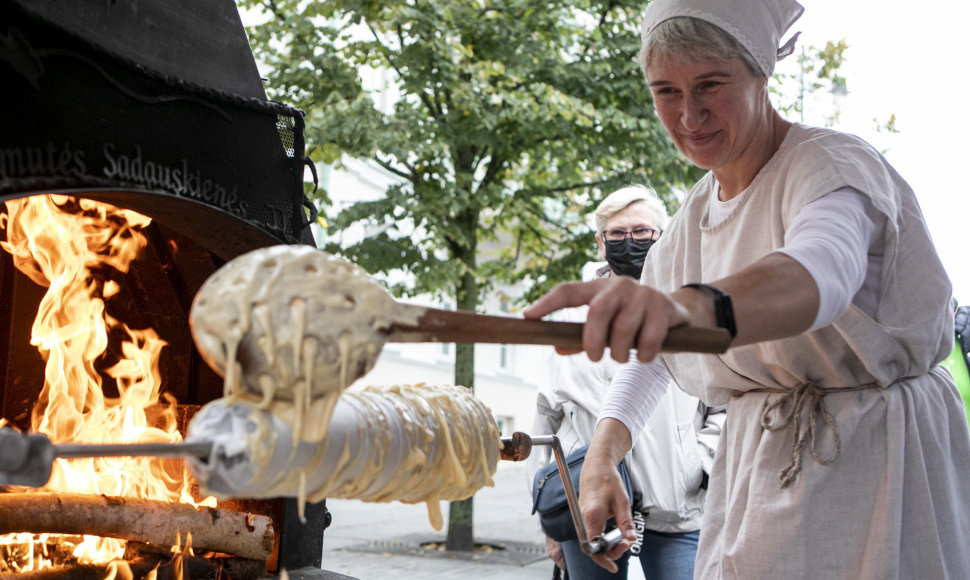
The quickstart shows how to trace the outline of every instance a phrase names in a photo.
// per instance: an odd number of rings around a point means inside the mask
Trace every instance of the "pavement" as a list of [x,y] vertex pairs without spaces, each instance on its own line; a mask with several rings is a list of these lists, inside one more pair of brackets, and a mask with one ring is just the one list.
[[553,563],[546,557],[544,539],[536,517],[531,514],[531,501],[524,463],[500,462],[493,487],[482,489],[475,495],[473,529],[476,545],[488,545],[492,551],[454,552],[435,548],[434,544],[446,542],[448,502],[441,502],[445,525],[437,532],[430,524],[425,504],[409,505],[396,502],[375,504],[352,500],[327,499],[327,506],[332,515],[332,523],[324,535],[323,569],[332,573],[329,577],[362,580],[381,580],[403,578],[410,580],[444,580],[476,578],[491,578],[503,580],[548,580],[552,579]]

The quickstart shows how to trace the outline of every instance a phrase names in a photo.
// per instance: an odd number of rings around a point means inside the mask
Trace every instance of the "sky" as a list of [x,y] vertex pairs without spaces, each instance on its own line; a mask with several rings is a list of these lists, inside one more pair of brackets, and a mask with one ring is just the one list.
[[[844,38],[849,46],[843,71],[848,80],[848,93],[842,100],[840,122],[834,127],[860,136],[880,150],[914,189],[941,258],[954,286],[954,295],[961,304],[970,304],[970,180],[960,170],[970,165],[970,72],[965,54],[970,47],[966,34],[970,28],[970,2],[959,0],[925,0],[921,2],[894,0],[801,0],[806,12],[791,30],[802,32],[799,42],[816,46]],[[877,133],[873,119],[885,120],[895,114],[898,134]],[[779,66],[780,71],[791,64],[784,60]]]

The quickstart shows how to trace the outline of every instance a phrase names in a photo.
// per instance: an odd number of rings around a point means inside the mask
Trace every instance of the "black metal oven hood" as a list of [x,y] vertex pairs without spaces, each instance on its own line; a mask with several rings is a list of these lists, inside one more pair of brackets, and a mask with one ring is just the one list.
[[223,259],[272,243],[310,243],[308,204],[303,193],[304,145],[302,112],[267,99],[236,8],[232,1],[172,2],[161,0],[0,0],[0,170],[0,200],[38,193],[65,192],[136,210],[195,240]]

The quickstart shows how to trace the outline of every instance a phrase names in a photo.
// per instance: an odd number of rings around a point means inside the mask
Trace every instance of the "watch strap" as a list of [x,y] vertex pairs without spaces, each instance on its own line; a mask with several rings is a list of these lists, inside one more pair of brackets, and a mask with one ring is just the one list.
[[737,333],[737,328],[731,298],[727,293],[711,285],[700,283],[689,283],[682,286],[686,288],[695,288],[707,291],[712,294],[714,301],[714,310],[716,323],[718,327],[723,328],[728,331],[732,339],[736,337]]

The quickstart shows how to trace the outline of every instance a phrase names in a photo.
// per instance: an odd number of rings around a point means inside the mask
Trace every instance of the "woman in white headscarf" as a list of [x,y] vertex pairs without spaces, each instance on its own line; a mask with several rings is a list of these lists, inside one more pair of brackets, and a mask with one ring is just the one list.
[[[940,365],[952,348],[951,286],[936,253],[912,190],[879,153],[856,137],[784,121],[769,102],[767,83],[778,56],[791,51],[792,40],[779,50],[781,38],[803,10],[794,0],[653,0],[645,14],[641,60],[660,120],[682,154],[710,172],[696,184],[646,261],[640,285],[622,278],[560,285],[525,312],[537,318],[560,308],[589,304],[583,349],[596,361],[608,346],[614,358],[636,347],[639,360],[622,366],[617,376],[626,375],[604,404],[581,477],[580,499],[587,526],[595,532],[614,514],[627,539],[632,538],[627,499],[614,470],[665,389],[668,371],[678,385],[710,405],[727,405],[727,420],[711,476],[695,572],[698,579],[901,578],[970,578],[970,434],[952,377]],[[655,359],[668,328],[683,324],[724,327],[734,338],[724,355],[667,354]],[[629,544],[625,540],[607,555],[615,558]],[[612,560],[599,558],[601,565],[612,570]]]

